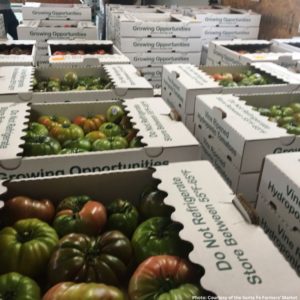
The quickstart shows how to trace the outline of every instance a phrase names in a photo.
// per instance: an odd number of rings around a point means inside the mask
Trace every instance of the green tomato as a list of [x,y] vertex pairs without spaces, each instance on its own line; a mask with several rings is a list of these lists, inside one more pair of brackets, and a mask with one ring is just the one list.
[[58,237],[54,229],[44,222],[37,219],[24,219],[17,222],[11,227],[6,227],[0,231],[0,274],[11,272],[17,272],[23,275],[34,277],[39,276],[45,269],[51,254],[58,242]]
[[122,130],[120,126],[114,123],[110,122],[104,122],[99,128],[100,131],[104,133],[106,137],[110,137],[119,136],[122,134]]
[[292,116],[294,113],[293,109],[290,107],[283,107],[282,110],[282,116],[284,117],[288,116]]
[[111,202],[107,207],[108,216],[107,227],[110,230],[118,230],[125,234],[127,237],[131,237],[132,234],[136,228],[138,224],[138,216],[139,218],[138,212],[134,205],[132,205],[129,201],[125,200],[119,198]]
[[63,148],[76,149],[81,149],[86,151],[90,151],[91,149],[91,142],[86,138],[78,138],[80,139],[72,140],[68,140],[63,144]]
[[64,83],[70,86],[72,86],[77,83],[78,79],[78,77],[76,73],[74,72],[69,72],[65,74],[64,77]]
[[3,300],[41,300],[40,289],[36,282],[30,278],[14,272],[12,272],[0,276],[0,299]]
[[136,148],[143,147],[144,145],[141,141],[142,138],[140,137],[135,137],[130,141],[129,146],[129,148]]
[[280,127],[286,124],[290,124],[292,123],[294,119],[293,116],[286,116],[284,117],[283,117],[277,120],[278,126],[280,126]]
[[164,192],[152,187],[149,187],[145,189],[145,190],[141,195],[139,201],[139,210],[143,218],[145,219],[153,217],[170,217],[173,210],[171,207],[164,204],[163,200],[166,198],[167,194]]
[[282,113],[281,106],[277,105],[274,105],[270,107],[271,116],[275,117],[278,116],[282,116]]
[[271,116],[272,114],[269,108],[258,108],[258,112],[262,115],[267,116]]
[[186,257],[191,250],[191,246],[187,243],[181,240],[179,236],[179,232],[183,227],[177,223],[172,222],[169,218],[161,217],[155,217],[147,220],[139,225],[135,231],[132,237],[132,244],[134,251],[135,257],[138,263],[142,262],[142,261],[151,256],[161,255],[163,254],[174,255],[182,257]]
[[296,135],[300,135],[300,126],[290,126],[287,130],[288,133]]
[[65,125],[59,124],[52,126],[49,133],[51,137],[56,138],[59,142],[63,143],[67,141],[68,140],[76,140],[84,137],[84,133],[83,129],[79,126],[74,124],[63,124]]
[[123,149],[128,147],[128,143],[126,139],[122,137],[118,136],[115,137],[99,139],[93,142],[92,147],[92,151],[105,151],[110,150]]
[[125,116],[125,112],[121,106],[119,105],[111,105],[108,109],[106,113],[106,117],[109,123],[110,122],[111,122],[119,124],[124,116]]
[[48,134],[48,129],[43,125],[39,123],[35,122],[30,122],[32,123],[29,123],[28,129],[26,133],[26,139],[34,138],[36,137],[43,136],[47,136]]
[[57,154],[61,151],[61,146],[59,142],[53,138],[46,136],[40,136],[36,137],[27,139],[24,145],[23,144],[24,152],[24,156],[33,156],[50,155]]

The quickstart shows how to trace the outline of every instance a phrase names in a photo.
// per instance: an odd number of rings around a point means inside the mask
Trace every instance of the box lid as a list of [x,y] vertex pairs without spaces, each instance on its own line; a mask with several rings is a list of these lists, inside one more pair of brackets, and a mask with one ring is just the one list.
[[125,93],[128,89],[152,89],[152,87],[150,83],[143,77],[141,75],[134,66],[127,64],[129,65],[106,65],[103,67],[110,78],[114,84],[114,85],[117,90],[118,95],[122,95],[119,93],[122,93],[123,88]]
[[189,255],[192,262],[202,265],[206,271],[201,281],[203,287],[219,296],[278,296],[287,295],[300,297],[299,283],[300,279],[290,267],[288,263],[265,234],[262,229],[246,222],[233,203],[234,195],[212,166],[206,160],[197,162],[177,163],[164,167],[157,167],[153,176],[161,181],[159,188],[168,194],[165,203],[176,208],[172,215],[172,219],[184,225],[179,237],[192,243],[195,249]]
[[30,66],[4,66],[0,68],[0,94],[4,95],[7,94],[25,93],[30,91],[32,88],[32,83],[34,68]]
[[199,143],[192,134],[187,133],[186,127],[180,122],[173,120],[170,115],[171,113],[171,108],[164,102],[162,98],[157,97],[155,98],[140,98],[125,100],[124,103],[132,122],[134,123],[134,128],[139,129],[138,136],[143,136],[142,142],[146,144],[148,148],[167,147],[178,147],[183,145],[198,145]]

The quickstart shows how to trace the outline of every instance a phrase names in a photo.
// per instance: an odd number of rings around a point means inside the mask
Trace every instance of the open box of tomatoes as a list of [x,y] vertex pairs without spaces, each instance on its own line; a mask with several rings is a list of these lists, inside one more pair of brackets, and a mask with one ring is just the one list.
[[19,66],[8,66],[0,67],[1,84],[0,89],[0,102],[37,102],[42,103],[46,102],[85,101],[92,101],[114,99],[128,99],[138,97],[153,97],[153,88],[149,82],[139,73],[135,67],[129,64],[111,65],[88,67],[64,67],[38,68]]
[[[209,162],[193,161],[162,166],[155,169],[141,169],[81,175],[73,175],[40,179],[14,180],[4,183],[1,187],[3,206],[1,213],[0,246],[0,295],[5,300],[19,299],[25,295],[32,300],[78,299],[105,300],[179,299],[184,300],[215,295],[222,296],[250,296],[257,295],[277,296],[282,295],[299,296],[299,278],[260,228],[245,221],[244,217],[232,202],[234,195]],[[258,249],[254,241],[260,245]]]
[[54,65],[61,66],[78,66],[82,65],[87,66],[94,66],[104,64],[129,64],[130,60],[114,45],[112,41],[86,40],[48,40],[48,45],[49,63]]
[[160,98],[138,98],[121,101],[115,100],[110,101],[40,104],[16,103],[0,103],[0,146],[0,178],[18,178],[39,177],[132,168],[148,167],[158,165],[165,165],[173,161],[183,161],[196,160],[200,158],[200,148],[198,142],[181,122],[175,120],[170,116],[171,110]]

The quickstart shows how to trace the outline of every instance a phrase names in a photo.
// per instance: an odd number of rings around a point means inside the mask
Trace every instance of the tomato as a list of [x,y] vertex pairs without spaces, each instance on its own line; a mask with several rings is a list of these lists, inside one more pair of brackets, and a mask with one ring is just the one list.
[[64,51],[56,51],[51,55],[55,56],[60,55],[66,55],[66,52]]
[[52,255],[48,267],[48,273],[49,283],[53,285],[57,283],[66,281],[83,282],[96,282],[108,284],[117,285],[121,283],[127,271],[127,267],[132,257],[132,250],[130,242],[127,237],[118,231],[108,231],[96,238],[81,234],[70,234],[63,237],[60,241],[58,246]]
[[39,123],[35,122],[30,122],[32,123],[29,123],[28,129],[26,133],[26,139],[34,138],[36,137],[43,136],[47,136],[48,134],[48,129],[43,125]]
[[69,72],[65,74],[64,77],[64,81],[67,85],[72,86],[73,86],[77,83],[78,79],[78,77],[76,73],[74,72]]
[[30,278],[14,272],[12,272],[0,276],[0,299],[3,300],[40,300],[41,298],[40,293],[40,289],[36,282]]
[[106,121],[105,118],[105,116],[103,115],[98,114],[89,118],[81,116],[78,116],[73,119],[73,123],[79,126],[83,129],[84,133],[88,133],[92,131],[98,130],[101,125]]
[[140,264],[130,279],[128,292],[131,300],[190,300],[194,297],[204,295],[204,292],[198,284],[200,279],[200,275],[196,267],[184,259],[174,256],[162,255],[160,256],[154,256],[149,258]]
[[104,284],[90,283],[82,283],[78,284],[71,282],[65,282],[57,284],[53,287],[44,295],[43,300],[80,300],[78,299],[87,300],[126,300],[124,293],[116,287],[110,286]]
[[53,223],[53,226],[59,235],[59,236],[63,236],[70,233],[82,233],[90,235],[96,235],[100,233],[104,226],[107,220],[106,209],[101,203],[93,200],[87,196],[74,196],[65,198],[57,208],[58,212]]
[[120,105],[111,105],[108,109],[106,113],[106,117],[108,122],[116,123],[116,124],[120,123],[122,119],[125,115],[125,111],[124,110]]
[[130,141],[129,146],[129,148],[137,148],[137,147],[139,148],[144,146],[144,145],[141,140],[143,138],[139,137],[135,137]]
[[55,230],[46,223],[37,219],[24,219],[17,222],[11,227],[5,227],[0,232],[0,275],[9,272],[15,272],[32,277],[35,277],[41,274],[45,269],[52,252],[58,242],[58,238]]
[[24,156],[33,156],[50,155],[57,154],[61,151],[61,146],[59,142],[55,139],[48,136],[39,136],[32,138],[28,138],[23,146],[24,150]]
[[147,258],[151,256],[164,254],[175,255],[179,256],[186,257],[191,250],[192,250],[190,244],[181,240],[179,236],[179,231],[183,228],[180,224],[172,222],[169,218],[158,217],[154,217],[145,221],[138,226],[134,233],[132,237],[132,244],[135,256],[137,262],[141,262]]
[[101,139],[106,138],[105,134],[100,131],[93,131],[89,132],[88,134],[86,134],[85,138],[87,139],[92,143],[98,139]]
[[150,218],[153,217],[170,217],[171,214],[173,210],[170,206],[167,206],[163,201],[165,197],[166,199],[167,194],[165,192],[157,190],[157,189],[152,187],[148,187],[141,195],[139,201],[139,210],[144,219]]
[[51,201],[47,199],[35,200],[31,198],[24,196],[17,196],[8,200],[5,204],[5,208],[9,216],[10,220],[14,223],[19,220],[29,218],[37,218],[45,222],[50,223],[55,215],[55,210],[54,206]]
[[216,81],[220,81],[224,79],[222,74],[218,73],[216,73],[212,75],[213,79]]
[[118,230],[125,234],[127,237],[131,237],[132,234],[136,228],[138,224],[138,212],[136,208],[129,201],[125,200],[119,198],[113,201],[107,206],[108,216],[107,228],[110,230]]
[[60,142],[63,143],[68,140],[74,140],[79,139],[84,137],[84,133],[81,127],[77,125],[73,124],[61,125],[62,124],[57,124],[51,127],[49,134],[52,137],[56,139]]
[[67,125],[71,124],[70,120],[67,118],[63,116],[47,115],[43,115],[38,118],[38,123],[42,124],[48,128],[49,129],[51,128],[53,124],[56,124]]
[[110,150],[123,149],[128,148],[128,143],[126,139],[120,136],[115,136],[117,137],[106,138],[95,140],[93,144],[92,145],[92,151],[105,151]]
[[72,140],[68,140],[63,144],[63,148],[74,149],[81,149],[86,151],[90,151],[92,146],[90,140],[86,138],[78,138],[80,139]]
[[120,126],[114,123],[110,122],[105,122],[107,123],[103,123],[99,128],[100,131],[104,133],[107,137],[111,137],[120,136],[122,134],[122,130]]

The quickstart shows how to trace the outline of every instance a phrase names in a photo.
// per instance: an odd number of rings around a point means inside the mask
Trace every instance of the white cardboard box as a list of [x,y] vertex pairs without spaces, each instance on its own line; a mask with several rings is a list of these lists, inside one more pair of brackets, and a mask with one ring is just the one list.
[[161,81],[162,77],[163,67],[147,67],[143,68],[138,68],[142,75],[148,80],[149,80],[148,78],[156,79]]
[[209,160],[214,166],[234,193],[238,194],[242,194],[245,199],[254,207],[256,206],[258,185],[260,176],[260,172],[252,173],[241,173],[230,161],[219,155],[219,150],[215,146],[213,142],[209,137],[202,137],[199,128],[195,126],[195,137],[202,140],[201,147],[202,145],[202,160]]
[[[279,155],[267,155],[263,167],[259,189],[259,193],[265,200],[268,204],[270,203],[281,221],[287,224],[289,228],[298,228],[299,244],[300,246],[300,178],[299,174],[300,160],[300,153],[287,153]],[[299,268],[300,266],[300,247],[299,249]]]
[[134,52],[134,53],[139,52],[169,52],[167,53],[174,52],[196,52],[201,51],[202,45],[203,43],[201,38],[171,38],[173,37],[167,38],[163,38],[159,37],[153,38],[144,37],[136,38],[121,37],[117,37],[116,41],[116,45],[125,53]]
[[[12,180],[1,184],[1,200],[5,201],[16,195],[24,195],[37,199],[48,198],[56,202],[70,195],[81,194],[86,194],[107,204],[119,197],[131,200],[134,204],[138,203],[141,192],[157,179],[161,182],[158,186],[159,189],[166,192],[168,196],[164,199],[165,203],[175,208],[171,219],[182,224],[183,228],[180,232],[180,237],[184,240],[191,242],[193,249],[189,256],[192,262],[202,266],[205,272],[199,283],[205,289],[220,297],[228,297],[233,296],[243,298],[274,297],[279,298],[283,295],[291,299],[296,299],[300,297],[300,279],[286,261],[260,227],[249,223],[245,219],[249,219],[239,204],[235,201],[240,210],[232,202],[235,196],[209,162],[201,161],[191,161],[155,167],[154,171],[148,169],[126,170],[93,174],[75,175],[25,180]],[[127,187],[132,184],[132,188]]]
[[[276,92],[292,92],[300,89],[300,77],[291,72],[285,68],[276,64],[270,63],[254,63],[249,66],[234,66],[214,67],[210,66],[206,67],[202,66],[198,67],[186,64],[170,65],[165,65],[163,68],[162,93],[163,98],[182,115],[187,114],[194,114],[195,108],[195,99],[198,94],[206,94],[219,93],[226,94],[230,93],[239,94],[265,93]],[[229,72],[234,74],[247,71],[248,70],[252,70],[272,78],[279,83],[264,85],[241,86],[235,87],[223,87],[210,76],[216,73],[225,73]]]
[[72,119],[78,115],[89,115],[97,113],[104,113],[110,105],[121,102],[117,101],[94,102],[34,104],[22,103],[0,103],[1,120],[0,127],[0,178],[12,178],[41,177],[55,175],[70,174],[132,168],[148,167],[168,164],[169,162],[195,160],[200,159],[200,147],[197,141],[181,122],[174,121],[169,115],[170,109],[161,98],[137,98],[123,101],[124,108],[127,112],[135,129],[139,130],[138,135],[142,137],[142,141],[146,146],[139,148],[105,151],[90,152],[70,155],[53,155],[34,157],[21,157],[22,151],[20,145],[24,143],[22,137],[27,126],[24,124],[30,120],[34,120],[41,115],[62,115]]
[[286,105],[299,99],[299,95],[279,94],[272,95],[264,94],[260,95],[242,96],[238,97],[230,94],[226,95],[220,94],[214,94],[210,95],[199,95],[196,100],[195,111],[195,124],[199,127],[200,133],[200,142],[203,143],[202,138],[206,137],[212,139],[215,146],[218,150],[219,155],[225,160],[231,161],[236,168],[242,173],[255,173],[261,170],[263,159],[267,154],[287,152],[300,152],[300,136],[288,134],[286,130],[277,126],[277,123],[268,121],[268,117],[262,116],[258,111],[253,110],[253,106],[260,107],[267,107],[277,104]]
[[236,9],[228,7],[228,11],[218,11],[218,9],[209,11],[205,10],[197,9],[195,10],[191,9],[190,14],[196,18],[204,26],[210,27],[214,26],[227,27],[259,27],[261,18],[261,15],[254,12],[240,9]]
[[286,258],[298,274],[300,277],[300,240],[299,221],[296,225],[295,229],[286,225],[288,223],[282,221],[280,217],[280,213],[278,210],[274,210],[274,208],[269,202],[264,199],[262,195],[259,195],[256,209],[260,219],[260,225],[265,232]]
[[[124,55],[113,43],[112,41],[86,40],[48,40],[48,47],[49,63],[55,66],[67,66],[76,67],[81,66],[90,67],[94,67],[98,65],[117,64],[129,64],[130,62],[129,58]],[[105,50],[106,54],[92,54],[74,55],[70,54],[62,55],[63,54],[55,55],[55,51],[66,51],[83,50],[92,52],[101,49]]]
[[157,53],[155,52],[151,53],[147,53],[124,53],[130,60],[132,64],[139,68],[152,67],[156,67],[160,66],[161,67],[166,64],[190,64],[199,65],[200,63],[201,52],[189,52],[191,53],[183,52],[179,52],[171,53],[163,52]]
[[36,43],[35,41],[25,40],[26,41],[18,40],[0,40],[0,51],[7,50],[9,50],[15,47],[18,47],[22,49],[27,49],[31,51],[30,55],[21,54],[23,55],[11,54],[6,55],[4,54],[0,54],[0,66],[13,66],[20,65],[24,66],[26,65],[31,66],[35,65],[36,55],[37,50],[36,47]]
[[118,19],[115,30],[117,35],[121,37],[201,37],[201,33],[202,31],[200,22],[190,17],[179,14],[161,13],[130,13],[121,15]]
[[[141,76],[137,69],[131,65],[112,65],[100,66],[93,68],[61,68],[57,67],[45,68],[19,67],[0,67],[0,102],[43,102],[88,101],[131,98],[142,97],[153,97],[153,89],[151,85],[145,78]],[[70,91],[50,92],[32,92],[32,82],[34,74],[37,78],[58,78],[63,79],[64,74],[71,71],[76,72],[78,76],[97,76],[109,79],[111,82],[107,88],[103,90],[90,90],[80,91],[74,90]]]
[[[234,40],[230,41],[211,41],[209,45],[208,56],[209,61],[215,65],[219,65],[246,64],[253,62],[272,62],[280,64],[285,66],[294,65],[296,61],[300,60],[300,53],[292,53],[281,49],[276,43],[263,40]],[[251,53],[243,54],[236,52],[240,50],[244,50],[252,52],[258,50],[264,52],[258,53]]]
[[87,21],[78,21],[74,20],[70,21],[49,20],[28,20],[23,22],[17,27],[18,35],[19,39],[27,39],[41,41],[46,41],[50,39],[85,39],[90,40],[97,39],[97,29],[95,25],[91,22]]
[[50,3],[46,3],[26,2],[22,7],[22,12],[23,20],[35,20],[33,19],[44,20],[46,19],[51,20],[60,20],[58,19],[67,20],[82,20],[91,21],[92,18],[91,9],[90,7],[84,4]]
[[299,37],[295,37],[291,39],[273,39],[272,42],[276,43],[278,47],[284,51],[289,52],[300,52],[300,39]]

